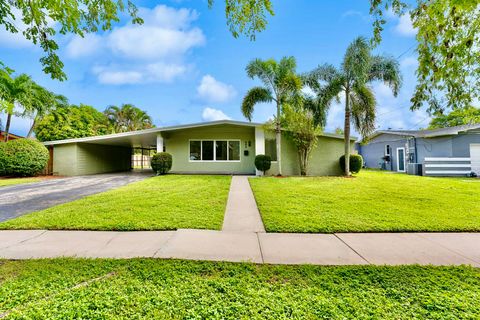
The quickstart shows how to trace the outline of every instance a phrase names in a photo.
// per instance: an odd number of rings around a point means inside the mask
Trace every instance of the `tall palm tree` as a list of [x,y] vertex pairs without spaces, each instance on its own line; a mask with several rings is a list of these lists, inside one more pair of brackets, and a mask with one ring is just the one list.
[[152,128],[153,126],[152,118],[144,111],[138,108],[131,104],[123,104],[121,107],[113,106],[108,107],[104,112],[112,126],[114,132],[118,133],[121,132],[134,131],[144,129]]
[[32,124],[27,135],[27,138],[31,137],[36,125],[41,119],[54,110],[59,106],[68,106],[68,99],[62,95],[58,95],[54,93],[49,91],[41,86],[37,84],[33,84],[32,89],[32,95],[30,108],[25,110],[22,116],[29,117],[33,119]]
[[22,107],[25,111],[31,108],[33,88],[34,83],[28,75],[22,74],[12,78],[8,72],[0,72],[0,110],[7,113],[7,120],[5,126],[5,142],[8,141],[10,127],[11,125],[11,120],[15,107]]
[[274,102],[276,105],[275,130],[276,134],[276,145],[278,169],[279,176],[282,174],[281,157],[281,122],[282,106],[288,101],[292,99],[299,99],[302,86],[301,78],[296,73],[296,61],[294,57],[284,57],[278,62],[273,59],[266,60],[256,59],[251,61],[246,68],[247,75],[252,79],[258,78],[263,84],[263,86],[254,87],[249,90],[243,99],[241,108],[244,116],[250,121],[256,104],[261,103],[269,103]]
[[375,81],[381,81],[391,88],[394,96],[398,94],[402,81],[398,60],[390,57],[372,55],[370,46],[365,38],[359,37],[349,45],[344,56],[342,65],[339,69],[327,64],[320,66],[305,76],[305,82],[315,93],[319,105],[329,105],[335,100],[339,101],[342,93],[345,97],[345,111],[344,128],[345,150],[345,175],[350,176],[349,160],[350,156],[350,132],[352,123],[365,140],[375,130],[376,110],[376,100],[370,84]]

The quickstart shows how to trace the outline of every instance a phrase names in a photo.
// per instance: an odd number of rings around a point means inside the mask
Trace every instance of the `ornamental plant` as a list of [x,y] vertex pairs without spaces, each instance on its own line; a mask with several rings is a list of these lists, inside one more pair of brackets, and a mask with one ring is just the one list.
[[171,170],[173,161],[172,155],[170,153],[164,152],[160,152],[152,156],[151,161],[151,166],[153,170],[158,174],[156,175],[163,175],[167,173]]
[[47,165],[49,158],[49,153],[46,147],[37,141],[29,139],[16,139],[0,144],[0,175],[9,176],[34,176],[44,170]]
[[266,171],[268,171],[271,167],[271,157],[267,155],[257,155],[255,158],[255,166],[257,170],[262,171],[265,176]]

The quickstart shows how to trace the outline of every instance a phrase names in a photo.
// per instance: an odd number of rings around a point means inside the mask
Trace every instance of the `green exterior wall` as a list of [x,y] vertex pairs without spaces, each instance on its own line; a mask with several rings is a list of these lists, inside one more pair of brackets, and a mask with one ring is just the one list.
[[[173,160],[172,173],[238,174],[255,174],[255,127],[223,124],[161,132],[166,152],[172,153]],[[101,144],[77,143],[54,145],[53,160],[53,173],[59,175],[72,176],[124,171],[131,170],[131,148],[105,145]],[[321,136],[309,162],[309,166],[307,170],[308,175],[341,175],[338,160],[344,151],[343,139]],[[240,140],[240,161],[189,161],[189,151],[190,140]],[[293,142],[285,135],[282,140],[282,170],[284,175],[292,176],[300,174],[297,151]],[[274,175],[278,173],[278,165],[275,161],[266,175]],[[275,137],[273,132],[265,132],[265,138]],[[247,151],[248,155],[243,154]]]
[[[325,136],[321,136],[318,140],[317,145],[313,151],[307,169],[307,175],[316,176],[334,176],[342,174],[339,164],[339,159],[344,153],[344,143],[343,139],[334,138]],[[291,176],[300,175],[300,170],[297,150],[292,140],[288,137],[284,135],[282,137],[282,174],[284,175]],[[271,169],[265,174],[270,175],[274,175],[278,174],[278,162],[272,162]],[[266,138],[274,138],[274,134],[270,132],[266,133]],[[353,150],[354,144],[352,141],[351,148]]]
[[73,143],[75,144],[58,145],[54,146],[53,161],[53,173],[59,175],[70,176],[127,171],[131,169],[131,149],[124,147],[81,143]]
[[77,144],[74,143],[70,144],[55,145],[53,151],[53,174],[55,175],[72,176],[76,175]]
[[[247,127],[228,125],[218,125],[220,126],[201,127],[162,133],[166,152],[171,153],[173,158],[172,173],[210,173],[233,174],[255,174],[255,168],[254,164],[255,154],[255,129],[252,127]],[[189,161],[189,140],[199,140],[197,139],[210,140],[240,140],[240,162],[234,162],[226,161],[222,162],[206,161]],[[248,151],[248,156],[244,156],[244,151]]]

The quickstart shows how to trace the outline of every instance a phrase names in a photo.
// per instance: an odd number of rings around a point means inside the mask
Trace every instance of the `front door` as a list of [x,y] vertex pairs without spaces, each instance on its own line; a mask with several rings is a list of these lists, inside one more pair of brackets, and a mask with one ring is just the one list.
[[471,166],[471,170],[477,174],[479,177],[480,175],[480,144],[470,144],[470,150]]
[[405,172],[405,148],[397,148],[397,172]]

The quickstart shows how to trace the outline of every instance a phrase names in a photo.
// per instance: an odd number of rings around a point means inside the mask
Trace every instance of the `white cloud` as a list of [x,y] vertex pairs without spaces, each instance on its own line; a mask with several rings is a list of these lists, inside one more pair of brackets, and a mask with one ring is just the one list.
[[113,85],[132,84],[159,82],[167,83],[172,81],[186,73],[189,67],[179,64],[167,64],[162,62],[158,62],[145,65],[141,65],[136,67],[125,68],[113,66],[110,67],[98,66],[93,69],[94,74],[96,74],[100,83]]
[[418,61],[416,57],[406,57],[400,61],[400,65],[402,69],[410,68],[411,67],[415,67],[415,69],[418,65]]
[[[201,29],[191,26],[198,17],[197,11],[189,9],[175,9],[161,4],[152,9],[144,8],[139,8],[139,15],[144,20],[144,24],[140,25],[127,24],[116,28],[112,31],[101,34],[94,34],[88,35],[84,38],[76,37],[72,38],[67,46],[67,54],[72,58],[91,56],[102,52],[106,56],[96,57],[97,65],[92,71],[98,78],[99,82],[106,84],[134,84],[150,82],[170,82],[182,75],[190,69],[185,61],[188,51],[205,43],[205,37]],[[116,65],[112,68],[112,61]]]
[[66,47],[67,55],[72,58],[77,58],[87,56],[94,54],[99,51],[99,50],[103,45],[103,41],[102,37],[96,34],[88,33],[82,38],[81,36],[74,36],[71,40]]
[[205,121],[210,121],[225,120],[229,120],[232,119],[223,112],[223,111],[216,109],[208,107],[205,107],[202,113],[202,119]]
[[169,57],[183,54],[193,47],[203,45],[205,41],[204,35],[200,29],[196,28],[187,31],[170,29],[154,26],[143,25],[141,26],[128,26],[114,30],[109,37],[108,44],[112,51],[122,56],[131,58],[150,59]]
[[409,14],[404,14],[399,18],[398,23],[395,27],[395,31],[399,34],[401,35],[410,37],[411,36],[415,36],[417,32],[417,30],[413,27],[411,19]]
[[201,80],[201,82],[197,88],[197,92],[199,97],[206,101],[211,102],[225,102],[230,100],[236,95],[236,91],[233,86],[223,83],[217,80],[211,75],[205,75]]

